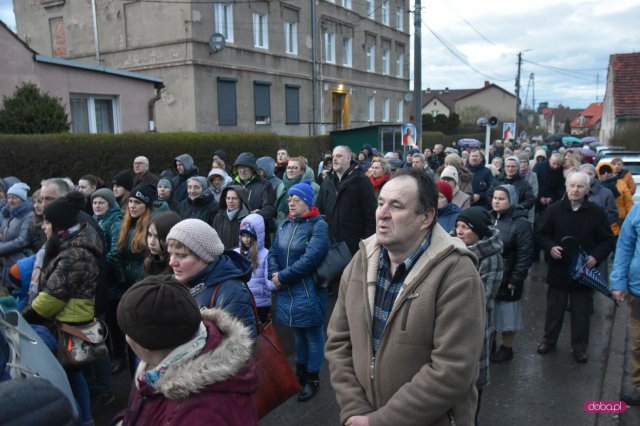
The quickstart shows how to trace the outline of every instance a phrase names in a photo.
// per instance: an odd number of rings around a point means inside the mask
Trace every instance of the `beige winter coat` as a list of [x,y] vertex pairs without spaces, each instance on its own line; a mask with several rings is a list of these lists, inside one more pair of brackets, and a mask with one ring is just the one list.
[[475,384],[478,374],[478,363],[483,343],[485,319],[484,292],[482,283],[475,267],[476,257],[456,238],[450,237],[439,225],[435,225],[430,246],[413,267],[396,299],[386,325],[376,357],[372,357],[371,339],[373,310],[380,248],[375,235],[360,243],[360,248],[342,276],[338,298],[327,331],[326,357],[329,363],[331,380],[341,411],[341,425],[353,415],[369,415],[369,425],[450,425],[453,421],[457,425],[473,425],[477,401]]

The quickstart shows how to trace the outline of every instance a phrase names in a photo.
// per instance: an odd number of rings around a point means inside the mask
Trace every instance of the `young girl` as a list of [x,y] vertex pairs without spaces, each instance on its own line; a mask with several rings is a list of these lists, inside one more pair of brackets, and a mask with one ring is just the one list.
[[173,226],[182,220],[178,214],[172,211],[167,211],[159,214],[152,219],[148,228],[147,238],[148,254],[144,262],[144,269],[150,275],[170,274],[173,271],[169,265],[169,257],[167,252],[166,237]]
[[262,323],[267,322],[272,302],[272,298],[268,276],[268,266],[267,262],[268,250],[264,247],[265,231],[264,219],[259,214],[251,214],[242,220],[239,232],[240,247],[233,249],[244,256],[252,262],[252,275],[248,285],[255,299],[259,318]]

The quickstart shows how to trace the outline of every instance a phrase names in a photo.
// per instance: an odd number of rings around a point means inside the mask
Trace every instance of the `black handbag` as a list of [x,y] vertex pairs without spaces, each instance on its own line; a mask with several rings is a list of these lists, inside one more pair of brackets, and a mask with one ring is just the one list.
[[314,273],[314,280],[317,288],[327,288],[334,282],[338,281],[340,278],[342,273],[351,260],[352,256],[347,244],[343,241],[337,243],[333,243],[329,249],[326,256]]

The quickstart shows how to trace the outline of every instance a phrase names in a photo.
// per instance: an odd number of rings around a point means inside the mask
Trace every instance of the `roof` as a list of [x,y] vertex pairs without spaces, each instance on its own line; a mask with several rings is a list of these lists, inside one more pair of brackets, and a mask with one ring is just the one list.
[[439,100],[443,104],[450,110],[453,111],[456,102],[461,99],[468,97],[491,88],[495,88],[515,98],[516,96],[496,84],[485,82],[484,86],[480,88],[470,89],[439,89],[433,90],[429,89],[422,92],[422,105],[423,107],[435,99]]
[[[603,102],[595,102],[590,104],[587,108],[582,111],[572,120],[571,125],[572,128],[589,128],[594,126],[601,119],[603,108]],[[586,121],[583,125],[580,125],[579,120],[580,116],[585,117]]]
[[159,86],[163,86],[163,82],[162,78],[143,73],[121,70],[98,65],[90,64],[77,61],[60,58],[56,58],[42,55],[38,53],[19,37],[0,19],[0,28],[3,28],[10,34],[29,51],[34,54],[34,60],[38,62],[46,63],[97,72],[108,74],[117,75],[123,77],[132,78],[151,82]]
[[630,53],[628,54],[617,54],[611,55],[610,59],[609,72],[612,73],[614,113],[616,117],[628,115],[640,115],[640,53]]

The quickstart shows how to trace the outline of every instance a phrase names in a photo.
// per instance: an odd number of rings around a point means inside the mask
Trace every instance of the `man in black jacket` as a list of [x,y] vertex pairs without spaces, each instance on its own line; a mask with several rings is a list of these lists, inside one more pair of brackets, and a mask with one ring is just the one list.
[[587,267],[591,268],[606,260],[615,246],[615,239],[607,222],[606,216],[602,208],[586,200],[589,189],[589,178],[584,172],[575,172],[566,179],[566,196],[546,209],[540,226],[535,235],[535,240],[549,258],[547,280],[548,286],[544,337],[537,349],[538,353],[545,354],[553,350],[556,345],[563,321],[565,308],[569,300],[571,307],[571,340],[574,356],[577,362],[584,363],[588,361],[587,350],[589,339],[590,316],[593,299],[593,290],[572,279],[570,273],[572,259],[577,254],[572,246],[562,240],[566,237],[573,237],[577,243],[588,255]]
[[332,164],[332,171],[328,173],[322,182],[316,204],[321,214],[326,216],[332,242],[345,241],[353,255],[357,251],[360,240],[368,237],[375,232],[375,222],[376,200],[370,180],[364,176],[354,160],[352,151],[347,146],[338,146],[333,149]]

